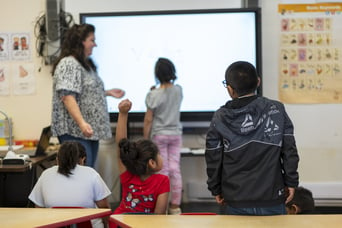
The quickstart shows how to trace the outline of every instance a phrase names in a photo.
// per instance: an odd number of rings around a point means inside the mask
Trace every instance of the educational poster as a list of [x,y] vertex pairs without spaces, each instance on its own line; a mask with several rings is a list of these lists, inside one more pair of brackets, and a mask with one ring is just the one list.
[[10,42],[11,60],[29,60],[31,57],[30,53],[30,49],[31,49],[29,45],[30,41],[30,37],[28,33],[11,33]]
[[278,5],[278,9],[280,17],[280,40],[279,63],[279,99],[285,103],[342,103],[342,31],[342,3],[317,3],[313,4],[282,4]]
[[10,87],[9,70],[9,65],[7,64],[0,64],[0,96],[8,96],[10,93]]
[[0,61],[5,61],[9,60],[9,38],[8,34],[6,34],[0,33]]
[[34,65],[29,63],[23,63],[21,64],[13,64],[12,67],[12,79],[11,81],[14,95],[27,95],[34,94],[36,91],[36,84],[34,74]]
[[31,56],[30,37],[29,33],[25,32],[19,32],[15,33],[0,33],[0,96],[19,95],[28,95],[36,93],[36,81],[34,73],[34,67],[33,63],[28,63],[27,61],[31,60]]

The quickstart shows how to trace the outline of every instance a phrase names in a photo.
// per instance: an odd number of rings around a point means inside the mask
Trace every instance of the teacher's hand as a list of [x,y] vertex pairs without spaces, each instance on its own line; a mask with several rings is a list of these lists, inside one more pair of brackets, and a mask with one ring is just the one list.
[[80,127],[82,132],[84,136],[89,138],[90,137],[93,135],[93,130],[90,124],[89,124],[85,122],[86,123],[83,123]]
[[106,91],[106,96],[111,96],[117,98],[121,98],[125,95],[125,91],[117,88],[114,88]]

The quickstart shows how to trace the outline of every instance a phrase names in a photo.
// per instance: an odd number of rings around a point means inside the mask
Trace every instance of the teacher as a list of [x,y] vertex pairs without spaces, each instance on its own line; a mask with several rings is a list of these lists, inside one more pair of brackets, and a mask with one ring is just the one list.
[[52,121],[51,126],[53,136],[57,136],[60,143],[67,141],[78,141],[86,148],[87,160],[86,165],[94,167],[98,152],[100,139],[108,139],[112,137],[108,112],[107,111],[107,105],[106,96],[111,96],[117,98],[124,97],[125,91],[116,88],[105,91],[103,82],[97,73],[96,66],[90,57],[93,49],[96,45],[95,40],[95,26],[88,24],[83,24],[79,25],[75,24],[65,34],[61,49],[60,55],[54,64],[52,69],[53,79]]

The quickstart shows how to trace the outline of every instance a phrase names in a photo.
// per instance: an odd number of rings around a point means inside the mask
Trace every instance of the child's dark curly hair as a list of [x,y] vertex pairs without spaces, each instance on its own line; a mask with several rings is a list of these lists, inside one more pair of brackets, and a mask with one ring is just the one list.
[[150,140],[145,139],[141,139],[133,142],[127,139],[121,139],[119,143],[120,154],[120,158],[122,162],[130,173],[140,176],[147,174],[151,171],[148,168],[148,163],[150,159],[156,160],[159,151],[157,146]]
[[162,83],[173,82],[177,79],[175,66],[174,65],[169,59],[165,58],[159,58],[155,65],[155,75],[159,82]]

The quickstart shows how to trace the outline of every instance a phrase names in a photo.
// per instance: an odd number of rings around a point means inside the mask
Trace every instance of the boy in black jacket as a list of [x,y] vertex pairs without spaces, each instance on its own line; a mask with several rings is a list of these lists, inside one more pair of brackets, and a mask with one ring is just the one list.
[[225,214],[244,215],[271,215],[286,214],[285,204],[293,198],[294,188],[298,186],[299,179],[297,170],[299,159],[295,142],[293,125],[285,110],[284,105],[280,102],[256,95],[255,91],[261,82],[253,65],[247,62],[239,61],[230,65],[226,71],[224,84],[233,100],[229,101],[215,112],[207,133],[205,157],[207,166],[208,188],[218,203],[226,205]]

